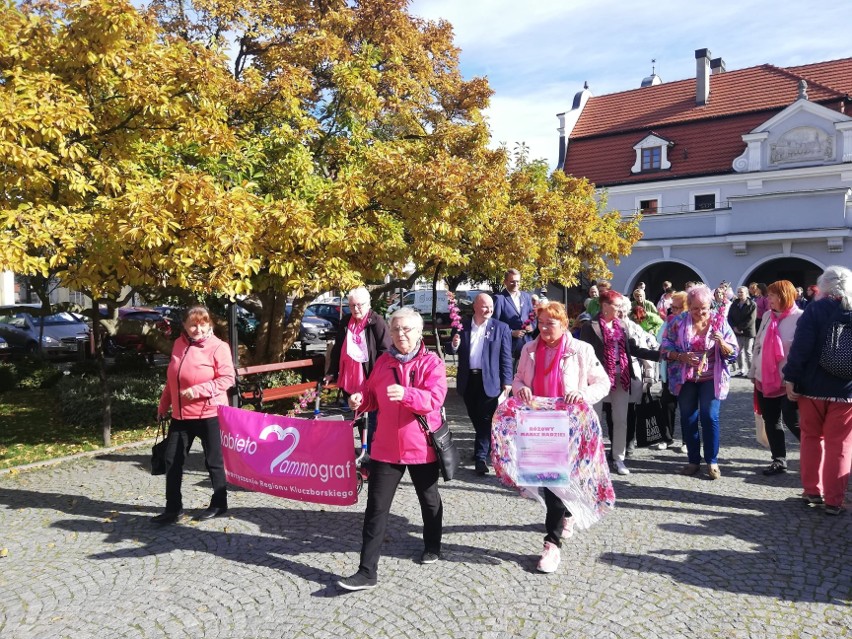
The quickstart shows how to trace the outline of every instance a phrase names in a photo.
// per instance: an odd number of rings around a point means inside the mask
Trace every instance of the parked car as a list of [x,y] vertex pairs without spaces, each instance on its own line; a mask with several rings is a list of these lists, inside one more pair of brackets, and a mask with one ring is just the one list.
[[152,331],[156,331],[161,335],[170,339],[176,338],[177,336],[170,321],[161,313],[151,308],[137,307],[120,307],[118,311],[118,321],[115,334],[106,336],[104,344],[104,351],[109,355],[114,355],[123,351],[127,351],[150,354],[158,351],[149,335]]
[[87,324],[68,312],[61,312],[43,316],[38,314],[40,308],[30,305],[0,306],[0,324],[4,325],[0,334],[10,345],[14,352],[33,353],[38,351],[39,338],[41,334],[41,344],[43,352],[49,357],[58,357],[78,354],[78,348],[87,348],[90,337],[90,331]]
[[[387,311],[388,316],[402,306],[411,306],[421,314],[431,317],[433,300],[433,292],[430,288],[421,290],[409,291],[403,294],[401,301],[390,305]],[[439,321],[447,323],[449,319],[448,291],[438,289],[436,311]],[[467,291],[460,290],[455,293],[457,306],[462,315],[472,311],[472,299],[468,297]]]
[[11,350],[8,343],[4,338],[0,337],[0,361],[6,359],[10,354]]
[[341,321],[341,313],[343,321],[348,322],[351,312],[348,305],[343,305],[332,303],[312,303],[306,308],[305,317],[318,317],[331,323],[337,332]]
[[[335,339],[336,332],[335,326],[329,321],[320,317],[308,315],[306,310],[306,314],[302,317],[299,335],[299,340],[303,343],[313,343]],[[285,310],[288,319],[292,310],[292,305],[288,303]]]

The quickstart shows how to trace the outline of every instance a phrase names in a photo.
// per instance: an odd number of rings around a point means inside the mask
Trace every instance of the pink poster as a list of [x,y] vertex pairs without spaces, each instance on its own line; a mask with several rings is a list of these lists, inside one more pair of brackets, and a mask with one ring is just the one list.
[[227,481],[233,484],[254,491],[294,500],[334,505],[351,505],[357,503],[357,480],[351,421],[307,420],[219,406],[220,433]]

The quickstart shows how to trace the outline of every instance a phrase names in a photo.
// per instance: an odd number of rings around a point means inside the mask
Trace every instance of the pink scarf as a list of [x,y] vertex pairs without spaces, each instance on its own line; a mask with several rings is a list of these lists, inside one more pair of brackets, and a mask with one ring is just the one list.
[[769,318],[761,355],[761,368],[762,378],[761,383],[764,394],[771,397],[776,395],[782,389],[782,381],[778,371],[778,365],[785,357],[782,340],[778,328],[779,322],[788,316],[794,307],[791,307],[779,315],[772,311],[763,316]]
[[[565,333],[557,346],[549,348],[539,336],[535,354],[535,364],[532,391],[535,396],[560,398],[564,396],[563,380],[559,363],[564,355],[567,341],[570,337],[568,333]],[[548,351],[552,352],[556,351],[549,364],[546,364]]]
[[362,335],[366,327],[369,316],[369,312],[364,315],[364,317],[359,321],[352,317],[350,317],[347,328],[352,335],[355,343],[360,345],[363,338]]
[[[621,366],[620,383],[623,390],[628,391],[630,387],[630,372],[626,349],[626,338],[620,322],[615,318],[609,327],[600,314],[598,319],[603,339],[604,351],[604,366],[611,383],[610,390],[615,390],[617,386],[616,377],[617,364]],[[616,362],[616,348],[618,344],[618,353],[618,362]]]

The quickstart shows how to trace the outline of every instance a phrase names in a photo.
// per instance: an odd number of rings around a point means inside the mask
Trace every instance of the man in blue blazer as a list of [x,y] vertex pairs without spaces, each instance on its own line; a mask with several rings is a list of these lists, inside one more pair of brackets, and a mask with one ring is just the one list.
[[493,318],[494,304],[490,295],[483,293],[476,297],[473,304],[474,314],[472,318],[465,318],[462,322],[462,330],[453,334],[449,351],[458,353],[457,391],[463,398],[475,430],[474,458],[476,473],[486,475],[491,443],[491,423],[501,392],[510,392],[513,374],[510,329],[506,324]]
[[532,340],[532,334],[536,328],[536,321],[529,319],[534,307],[530,294],[520,290],[521,275],[517,269],[509,269],[506,273],[504,279],[504,290],[494,298],[494,318],[505,323],[511,328],[512,344],[512,356],[516,363],[520,356],[521,350],[526,343]]

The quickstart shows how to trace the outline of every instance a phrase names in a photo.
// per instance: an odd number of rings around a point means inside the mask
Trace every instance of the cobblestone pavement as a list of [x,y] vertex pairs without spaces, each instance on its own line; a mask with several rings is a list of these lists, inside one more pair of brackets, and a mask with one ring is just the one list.
[[[478,477],[468,465],[457,480],[441,487],[445,508],[443,561],[421,567],[420,515],[413,489],[406,478],[394,502],[376,590],[341,594],[334,582],[357,569],[363,502],[348,508],[321,507],[234,489],[228,517],[197,524],[186,518],[178,525],[157,529],[148,520],[162,508],[164,481],[145,472],[147,447],[0,476],[0,547],[9,551],[0,561],[0,632],[2,639],[104,638],[441,637],[466,638],[539,637],[852,638],[852,518],[849,511],[832,518],[799,502],[798,445],[791,444],[791,473],[767,478],[758,472],[770,458],[755,442],[749,383],[734,379],[732,395],[722,406],[721,481],[672,474],[684,461],[682,453],[641,450],[632,458],[630,477],[616,477],[617,508],[600,523],[566,542],[559,572],[545,576],[534,571],[543,536],[543,510],[500,486],[492,475]],[[210,489],[199,451],[193,451],[184,490],[186,507],[199,510],[207,505]],[[453,390],[448,405],[466,459],[470,454],[472,434],[457,396]]]

